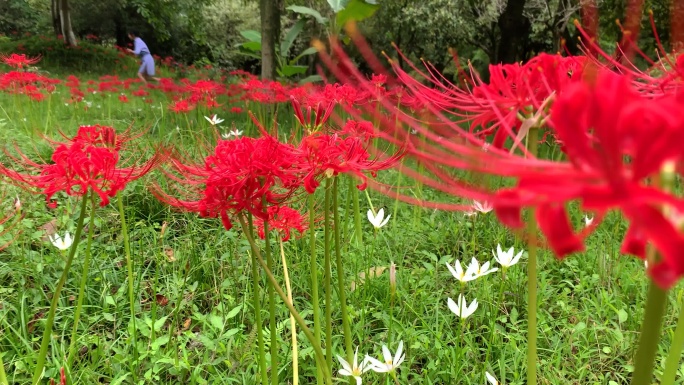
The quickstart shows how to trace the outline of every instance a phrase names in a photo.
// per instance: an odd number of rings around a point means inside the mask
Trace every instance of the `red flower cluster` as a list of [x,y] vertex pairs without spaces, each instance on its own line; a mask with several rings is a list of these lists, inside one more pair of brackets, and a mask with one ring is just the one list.
[[18,71],[11,71],[0,75],[0,90],[14,94],[23,94],[29,96],[32,100],[40,101],[44,99],[46,95],[42,92],[52,92],[54,89],[54,84],[60,83],[58,80],[50,79],[44,76],[32,72]]
[[295,230],[302,235],[307,228],[306,222],[300,212],[287,206],[270,206],[267,210],[268,219],[265,222],[261,217],[256,217],[254,221],[258,234],[261,239],[265,239],[265,233],[264,222],[268,223],[269,230],[273,231],[277,231],[280,235],[283,242],[288,241],[291,235],[291,231]]
[[[126,151],[128,142],[133,139],[128,132],[118,135],[112,127],[95,125],[97,126],[81,126],[76,135],[65,142],[51,142],[54,149],[50,163],[39,163],[32,160],[18,150],[18,155],[6,154],[13,160],[14,166],[0,165],[0,173],[19,186],[36,190],[45,195],[48,203],[55,193],[60,192],[75,196],[83,196],[90,191],[96,193],[100,198],[102,206],[107,205],[110,198],[120,191],[130,182],[143,176],[163,159],[163,153],[159,152],[148,161],[138,165],[133,162],[121,162],[121,152]],[[121,163],[132,163],[132,165],[121,167]]]
[[[344,131],[334,133],[316,132],[304,137],[298,146],[282,143],[261,128],[262,136],[258,138],[245,137],[237,139],[219,141],[212,154],[206,157],[202,163],[192,164],[177,156],[171,158],[171,169],[166,171],[170,180],[180,185],[174,187],[181,197],[167,193],[158,184],[151,190],[160,200],[180,209],[196,212],[205,217],[220,217],[226,230],[232,227],[231,216],[249,213],[263,221],[271,221],[273,227],[288,224],[291,228],[292,215],[281,212],[303,186],[308,193],[313,193],[319,184],[319,179],[343,173],[353,174],[363,180],[359,188],[365,188],[366,173],[373,175],[379,170],[392,167],[402,153],[373,159],[367,151],[364,137],[357,136],[356,126],[370,123],[349,123]],[[273,213],[282,213],[278,217]]]

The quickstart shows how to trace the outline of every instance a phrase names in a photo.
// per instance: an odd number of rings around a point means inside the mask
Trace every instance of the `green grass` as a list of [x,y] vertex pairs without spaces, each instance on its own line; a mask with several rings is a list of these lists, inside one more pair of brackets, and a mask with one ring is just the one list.
[[[163,179],[158,172],[130,185],[123,194],[130,233],[135,277],[135,321],[129,316],[125,257],[116,202],[98,210],[94,221],[95,239],[74,364],[68,371],[74,384],[132,384],[131,369],[135,370],[140,383],[169,384],[257,384],[258,375],[257,339],[251,297],[250,246],[237,230],[225,231],[219,221],[173,211],[156,201],[146,189],[146,184]],[[444,263],[491,260],[495,246],[524,248],[524,243],[496,221],[493,213],[473,217],[412,207],[395,201],[369,190],[374,207],[384,207],[393,215],[388,225],[376,233],[364,217],[369,205],[361,192],[364,243],[358,246],[352,241],[354,230],[346,188],[342,188],[338,210],[342,219],[343,256],[347,275],[346,288],[365,269],[397,263],[397,297],[390,311],[390,288],[387,270],[347,291],[354,346],[360,346],[359,353],[378,356],[382,343],[394,350],[399,340],[405,341],[406,360],[397,373],[400,384],[482,384],[487,370],[505,384],[524,384],[526,367],[526,256],[508,271],[504,282],[499,271],[469,283],[463,292],[469,302],[477,297],[480,308],[463,324],[447,307],[447,297],[457,298],[461,288]],[[627,227],[619,215],[612,212],[587,241],[587,251],[558,262],[548,251],[541,251],[538,282],[539,380],[540,384],[627,384],[631,373],[648,281],[641,261],[619,254],[619,240]],[[213,143],[213,131],[203,116],[214,112],[224,119],[225,131],[235,126],[254,136],[256,130],[246,114],[232,114],[228,104],[211,111],[198,109],[183,117],[167,110],[169,97],[153,90],[153,104],[131,96],[131,103],[123,104],[112,94],[85,95],[90,108],[81,103],[65,105],[69,90],[60,85],[44,102],[32,102],[23,96],[0,93],[0,137],[5,144],[15,143],[29,154],[50,155],[39,134],[58,139],[59,130],[72,135],[80,124],[100,124],[146,132],[142,139],[149,151],[153,144],[172,144],[189,155],[202,155],[201,143]],[[59,208],[47,210],[44,199],[6,186],[1,211],[11,213],[14,195],[20,195],[26,217],[1,239],[9,240],[19,232],[15,241],[0,254],[0,349],[10,383],[26,384],[32,375],[49,302],[65,263],[59,251],[45,241],[42,226],[52,221],[59,233],[74,229],[79,204],[76,199],[58,194]],[[44,378],[58,378],[59,368],[65,365],[82,265],[83,249],[78,253],[60,300]],[[296,308],[311,323],[308,235],[285,244]],[[289,319],[285,306],[279,300],[277,307],[279,363],[277,369],[281,383],[291,383],[292,375]],[[656,372],[661,373],[684,292],[680,284],[671,291]],[[312,348],[299,328],[301,384],[314,383],[315,365]],[[333,353],[345,355],[339,306],[333,306]],[[289,106],[280,106],[280,127],[292,127]],[[385,384],[385,378],[368,371],[363,383]],[[267,327],[268,312],[262,309],[266,350],[271,343]],[[385,181],[396,181],[397,171],[386,171],[378,177]],[[137,346],[131,346],[132,322],[139,328]],[[322,229],[318,234],[319,264],[323,267]],[[581,227],[584,214],[574,209],[573,222]],[[274,272],[282,280],[282,267],[278,261]],[[250,105],[260,117],[270,112]],[[422,189],[425,198],[435,198],[435,193]],[[261,289],[262,303],[267,303],[266,291]],[[316,200],[322,201],[323,190],[316,192]],[[140,362],[131,363],[136,350]],[[684,365],[677,380],[682,383]]]

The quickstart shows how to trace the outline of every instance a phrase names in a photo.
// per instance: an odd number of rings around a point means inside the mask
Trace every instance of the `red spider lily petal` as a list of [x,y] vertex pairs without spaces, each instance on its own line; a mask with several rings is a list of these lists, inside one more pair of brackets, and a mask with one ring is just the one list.
[[545,205],[540,205],[536,210],[536,219],[540,229],[547,239],[551,249],[557,256],[561,258],[573,253],[584,251],[585,247],[583,241],[573,233],[572,227],[566,211],[562,205],[556,204],[549,204]]
[[624,254],[630,254],[637,257],[641,259],[645,259],[646,251],[646,244],[649,242],[646,236],[640,228],[636,226],[630,226],[627,231],[623,240],[620,252]]
[[681,251],[684,246],[684,236],[674,224],[666,218],[664,214],[657,208],[649,206],[647,207],[640,207],[636,206],[632,207],[623,208],[623,212],[631,222],[631,226],[637,226],[659,252],[662,258],[654,263],[649,265],[649,273],[656,283],[666,289],[675,284],[677,280],[684,276],[684,261],[681,257]]

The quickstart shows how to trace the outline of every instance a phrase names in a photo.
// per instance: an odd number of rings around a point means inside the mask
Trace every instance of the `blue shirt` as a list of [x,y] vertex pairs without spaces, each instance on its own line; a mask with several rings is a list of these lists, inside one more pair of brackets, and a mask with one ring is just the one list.
[[149,49],[146,44],[141,38],[137,37],[134,40],[134,54],[142,58],[145,55],[150,53]]

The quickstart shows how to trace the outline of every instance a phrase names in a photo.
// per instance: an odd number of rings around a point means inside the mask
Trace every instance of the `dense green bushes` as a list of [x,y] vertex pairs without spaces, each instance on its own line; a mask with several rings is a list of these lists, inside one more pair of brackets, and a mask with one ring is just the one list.
[[0,40],[0,53],[4,54],[15,53],[25,54],[31,57],[42,56],[40,67],[61,72],[76,72],[95,74],[115,74],[120,71],[125,70],[133,71],[138,66],[136,58],[112,47],[107,47],[85,41],[80,42],[77,47],[71,47],[54,37],[34,36],[13,40],[5,38]]

